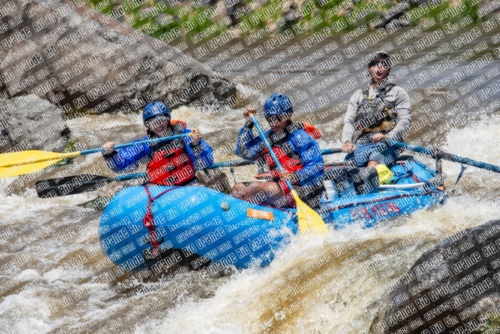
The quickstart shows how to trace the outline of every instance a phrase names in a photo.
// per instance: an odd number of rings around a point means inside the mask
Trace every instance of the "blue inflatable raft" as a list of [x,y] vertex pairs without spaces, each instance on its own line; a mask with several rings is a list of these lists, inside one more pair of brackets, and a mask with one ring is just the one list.
[[[205,266],[216,269],[233,266],[239,269],[257,265],[267,265],[273,258],[276,250],[286,245],[292,235],[299,232],[295,209],[279,209],[250,203],[205,187],[173,187],[149,185],[148,189],[153,200],[150,205],[155,224],[147,227],[144,220],[150,200],[144,186],[129,187],[118,192],[106,207],[100,221],[99,230],[100,243],[103,251],[109,259],[126,270],[139,270],[148,268],[156,272],[164,271],[184,260],[193,269]],[[361,224],[367,228],[375,226],[377,222],[431,207],[444,200],[445,194],[427,182],[437,174],[418,162],[408,161],[391,169],[394,174],[393,184],[363,195],[356,195],[352,186],[339,193],[330,193],[318,211],[326,223],[336,230],[351,224]]]

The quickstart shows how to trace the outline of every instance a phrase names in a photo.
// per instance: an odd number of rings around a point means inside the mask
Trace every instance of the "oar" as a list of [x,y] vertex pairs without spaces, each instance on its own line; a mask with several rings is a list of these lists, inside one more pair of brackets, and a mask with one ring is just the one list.
[[[95,148],[77,152],[65,153],[51,152],[31,150],[26,151],[0,154],[0,177],[4,178],[22,175],[38,171],[54,164],[61,160],[78,156],[101,152],[103,148]],[[145,140],[117,145],[114,147],[118,149],[141,144],[154,144],[166,141],[171,141],[191,134],[182,134],[168,137],[158,138]]]
[[[258,163],[256,161],[241,159],[234,159],[236,160],[231,160],[220,162],[214,163],[209,167],[206,168],[208,169],[223,168],[245,166],[254,164]],[[326,149],[322,150],[321,155],[327,155],[331,154],[342,153],[342,152],[340,148],[328,148],[330,149]]]
[[[49,179],[36,182],[36,187],[37,195],[41,198],[59,197],[63,196],[83,193],[97,190],[112,182],[123,181],[135,179],[142,179],[146,181],[148,177],[146,172],[138,172],[140,173],[135,173],[119,175],[115,177],[110,177],[91,174],[85,174],[73,176],[69,176],[61,178]],[[240,159],[231,160],[214,163],[206,169],[210,169],[235,167],[251,165],[256,163],[255,161]],[[340,149],[334,148],[332,149],[326,149],[322,151],[322,155],[336,153],[340,152]]]
[[[296,203],[298,218],[299,228],[300,232],[315,231],[322,233],[326,233],[328,230],[326,225],[318,213],[317,213],[300,199],[297,192],[293,188],[292,184],[288,179],[286,182]],[[279,171],[283,174],[284,170],[275,154],[259,124],[255,116],[251,114],[251,118],[254,124],[257,129],[262,140],[266,146],[269,152]]]
[[495,172],[500,173],[500,166],[498,166],[466,158],[434,149],[411,145],[405,143],[389,140],[387,140],[388,145],[398,148],[405,148],[418,153],[422,153],[426,155],[435,159],[443,159],[449,161],[484,169]]
[[[85,174],[74,176],[69,176],[61,178],[49,179],[36,182],[36,189],[38,197],[43,198],[59,197],[63,196],[83,193],[97,190],[112,182],[139,179],[147,180],[148,176],[146,172],[139,172],[137,173],[125,174],[114,177],[110,177],[91,174]],[[211,169],[229,167],[250,165],[256,162],[240,159],[214,163],[206,169]]]
[[76,176],[70,176],[61,178],[51,179],[36,182],[36,187],[37,195],[41,198],[45,198],[58,197],[75,194],[78,194],[97,190],[112,182],[119,181],[123,181],[135,179],[147,179],[147,173],[143,172],[135,173],[119,175],[115,177],[108,177],[90,174],[84,174]]

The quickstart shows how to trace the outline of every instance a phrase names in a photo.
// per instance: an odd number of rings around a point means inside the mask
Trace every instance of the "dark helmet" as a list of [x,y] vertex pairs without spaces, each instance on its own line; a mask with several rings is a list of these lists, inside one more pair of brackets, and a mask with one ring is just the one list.
[[167,106],[162,102],[152,102],[148,104],[144,107],[143,114],[143,121],[144,123],[149,120],[157,116],[162,115],[167,116],[170,120],[170,112]]
[[385,52],[381,51],[377,51],[370,55],[368,64],[368,68],[369,68],[378,64],[377,59],[382,58],[384,59],[384,63],[389,67],[390,67],[390,55]]
[[277,117],[281,119],[286,118],[290,118],[293,112],[292,103],[289,97],[283,94],[272,94],[266,101],[264,105],[264,114],[266,118],[273,117],[273,116]]

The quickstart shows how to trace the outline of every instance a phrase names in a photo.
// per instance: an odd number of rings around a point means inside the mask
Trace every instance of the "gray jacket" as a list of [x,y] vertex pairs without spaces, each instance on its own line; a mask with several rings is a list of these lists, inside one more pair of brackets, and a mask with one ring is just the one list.
[[[393,129],[386,133],[384,133],[388,138],[400,141],[408,130],[411,128],[411,108],[409,95],[407,93],[401,86],[395,86],[385,95],[385,101],[392,102],[395,106],[392,110],[396,113],[397,117],[396,121],[396,125]],[[353,142],[356,134],[355,126],[356,116],[363,99],[363,89],[355,91],[350,100],[345,117],[342,138],[342,143]],[[360,144],[371,142],[372,133],[362,133],[356,141],[356,142]],[[371,86],[370,86],[368,92],[370,98],[377,98],[379,89]]]

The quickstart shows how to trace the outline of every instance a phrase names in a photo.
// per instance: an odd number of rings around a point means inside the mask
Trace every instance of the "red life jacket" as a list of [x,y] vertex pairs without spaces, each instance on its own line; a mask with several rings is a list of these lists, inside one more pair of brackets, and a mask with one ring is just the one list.
[[[293,151],[284,149],[282,146],[274,145],[272,148],[275,154],[283,168],[285,170],[291,173],[302,169],[303,165],[301,160],[297,153]],[[280,173],[275,164],[267,148],[264,148],[264,156],[265,160],[269,167],[271,176],[274,179],[279,178]]]
[[[273,144],[272,148],[275,154],[283,168],[285,170],[291,173],[295,172],[302,169],[304,167],[298,153],[294,151],[289,143],[285,142],[286,143]],[[267,148],[264,148],[264,158],[269,167],[271,176],[274,180],[280,177],[280,173],[275,164]],[[306,122],[302,122],[302,127],[312,138],[317,139],[321,137],[321,134],[317,128],[310,124]]]
[[[152,158],[147,167],[147,172],[151,183],[160,185],[175,186],[182,185],[195,177],[195,168],[187,152],[183,139],[178,139],[169,143],[153,153]],[[185,123],[181,121],[172,120],[171,125],[182,125],[185,129]]]

